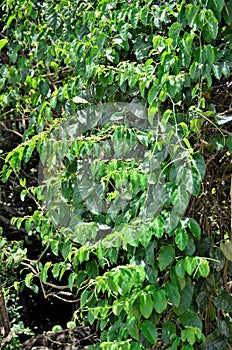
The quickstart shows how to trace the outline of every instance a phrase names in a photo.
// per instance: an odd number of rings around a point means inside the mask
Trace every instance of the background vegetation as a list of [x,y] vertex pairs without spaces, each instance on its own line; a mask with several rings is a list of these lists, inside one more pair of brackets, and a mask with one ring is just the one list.
[[[36,299],[36,293],[52,302],[55,297],[71,304],[68,327],[73,328],[80,324],[91,325],[99,340],[92,348],[101,349],[213,349],[231,349],[232,319],[231,276],[232,272],[231,201],[231,163],[232,141],[231,129],[232,1],[217,0],[141,1],[34,1],[6,0],[1,3],[0,66],[1,140],[1,231],[0,274],[2,285],[0,289],[0,306],[2,331],[2,347],[19,348],[20,333],[30,333],[26,318],[22,320],[20,307],[26,308],[24,295],[30,291],[26,304]],[[54,322],[62,324],[58,317]]]

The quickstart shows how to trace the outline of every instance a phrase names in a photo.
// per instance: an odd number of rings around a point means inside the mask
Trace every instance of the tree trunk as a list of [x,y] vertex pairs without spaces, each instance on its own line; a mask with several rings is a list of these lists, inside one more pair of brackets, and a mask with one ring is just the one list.
[[0,280],[0,320],[4,329],[5,333],[5,337],[7,337],[10,332],[10,328],[8,314],[6,308],[4,296],[2,288],[1,277]]

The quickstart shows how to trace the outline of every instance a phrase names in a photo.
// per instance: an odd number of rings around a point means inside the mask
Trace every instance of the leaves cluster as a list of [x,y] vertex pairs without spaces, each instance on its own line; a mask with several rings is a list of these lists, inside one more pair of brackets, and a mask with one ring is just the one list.
[[[20,179],[21,199],[34,198],[38,206],[33,215],[12,220],[19,230],[23,224],[28,235],[39,235],[44,251],[38,259],[26,264],[31,269],[25,279],[25,285],[37,292],[35,279],[39,278],[46,296],[46,286],[50,287],[52,279],[67,281],[69,290],[80,297],[80,305],[74,316],[96,326],[101,331],[101,343],[95,348],[106,349],[141,349],[161,343],[160,348],[190,350],[205,339],[201,315],[210,304],[210,310],[221,309],[226,313],[231,311],[231,298],[227,292],[219,290],[212,300],[205,303],[197,297],[198,286],[211,277],[209,260],[198,254],[197,241],[202,242],[201,228],[194,218],[184,217],[191,196],[198,196],[206,168],[202,155],[194,148],[201,125],[215,114],[214,106],[208,105],[204,92],[211,89],[214,81],[230,75],[231,63],[231,33],[232,3],[223,0],[139,1],[123,2],[115,0],[44,2],[12,0],[2,3],[2,24],[0,82],[1,121],[28,121],[28,126],[19,145],[6,155],[1,174],[4,183],[14,174]],[[36,187],[29,186],[19,171],[35,154],[39,156],[46,180]],[[206,343],[209,349],[215,348],[215,342],[220,341],[221,348],[225,348],[230,338],[231,322],[228,316],[220,324],[218,340],[213,335]],[[105,105],[110,106],[111,116],[103,123],[97,106],[101,103],[103,114]],[[130,123],[130,116],[125,109],[120,113],[114,109],[115,103],[130,110],[136,116]],[[223,144],[230,148],[232,136],[223,136]],[[142,119],[138,117],[141,105],[149,111]],[[52,252],[52,257],[45,254],[48,250]]]

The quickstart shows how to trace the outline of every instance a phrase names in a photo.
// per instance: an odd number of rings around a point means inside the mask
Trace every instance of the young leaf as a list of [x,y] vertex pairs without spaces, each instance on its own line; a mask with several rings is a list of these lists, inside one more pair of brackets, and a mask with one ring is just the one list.
[[142,295],[140,297],[140,311],[142,315],[146,318],[149,318],[153,310],[153,305],[151,295],[146,293],[142,293]]
[[8,43],[8,39],[4,39],[6,38],[0,40],[0,50]]
[[186,257],[185,260],[184,264],[185,268],[185,269],[190,276],[191,276],[198,266],[198,258],[196,257]]
[[28,274],[27,274],[25,278],[25,285],[29,288],[30,288],[32,280],[34,276],[32,272]]
[[177,228],[175,232],[175,242],[178,248],[182,251],[186,248],[188,241],[188,236],[187,231],[183,228]]
[[191,218],[190,218],[188,222],[188,226],[190,230],[194,237],[198,239],[199,241],[201,237],[201,229],[199,225],[195,219]]
[[209,262],[205,259],[201,259],[200,261],[199,268],[199,272],[201,276],[206,278],[209,275],[210,271]]

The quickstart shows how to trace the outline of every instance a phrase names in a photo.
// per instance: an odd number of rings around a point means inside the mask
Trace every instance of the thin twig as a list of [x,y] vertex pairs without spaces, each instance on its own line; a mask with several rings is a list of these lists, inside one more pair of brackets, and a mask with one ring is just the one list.
[[23,137],[23,135],[17,131],[10,129],[2,122],[0,120],[0,123],[6,131],[10,132],[15,134],[21,138]]

